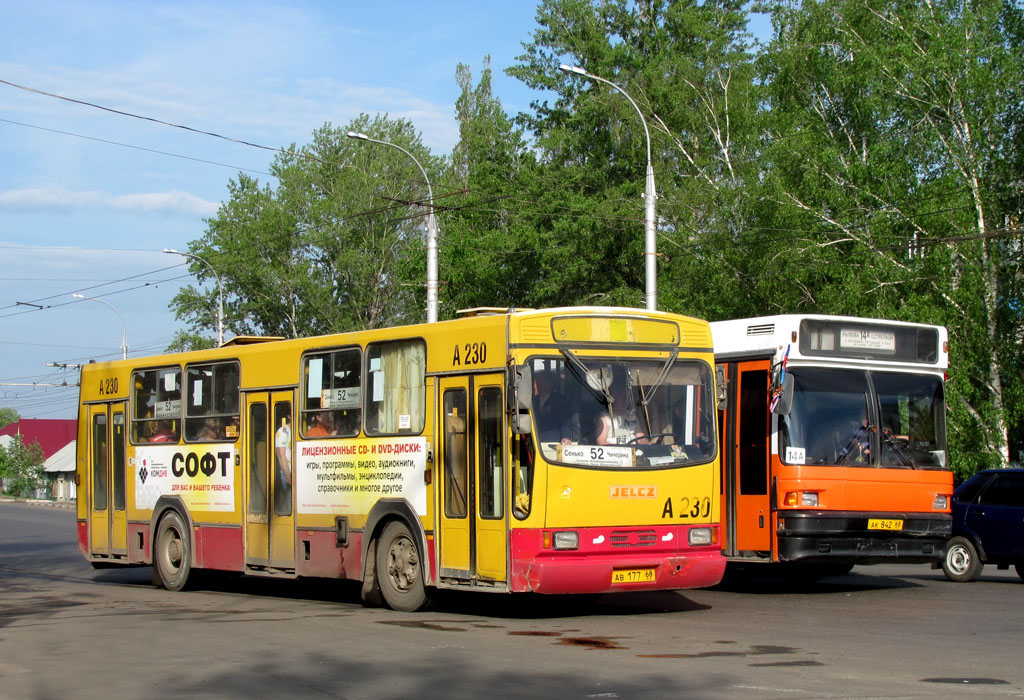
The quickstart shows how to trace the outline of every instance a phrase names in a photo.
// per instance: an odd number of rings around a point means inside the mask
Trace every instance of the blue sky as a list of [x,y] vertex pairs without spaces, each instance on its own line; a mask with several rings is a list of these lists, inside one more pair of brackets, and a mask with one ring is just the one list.
[[[527,109],[535,94],[504,74],[534,30],[535,2],[459,0],[378,3],[354,2],[86,2],[41,0],[29,3],[6,3],[0,28],[0,81],[272,147],[302,144],[325,122],[343,126],[363,112],[410,119],[434,153],[449,153],[458,136],[454,113],[456,64],[467,63],[477,78],[484,56],[491,56],[494,92],[510,115]],[[77,381],[77,372],[46,367],[47,363],[79,363],[120,357],[121,323],[115,312],[99,303],[73,299],[72,292],[100,298],[123,317],[132,358],[161,352],[179,327],[167,304],[189,277],[182,258],[159,252],[165,248],[184,249],[205,231],[204,217],[212,217],[240,169],[266,182],[271,152],[77,104],[0,83],[0,406],[14,407],[26,418],[73,418],[76,412],[77,389],[18,386]]]
[[[0,29],[0,79],[38,90],[274,147],[305,143],[314,130],[327,122],[343,126],[362,112],[410,119],[434,153],[449,153],[457,137],[454,109],[456,64],[466,62],[477,76],[484,56],[491,55],[495,92],[510,114],[527,109],[532,93],[502,72],[520,52],[534,27],[533,2],[389,2],[385,13],[377,3],[351,2],[262,3],[49,2],[8,3]],[[74,418],[77,390],[11,385],[64,382],[65,372],[44,365],[116,358],[120,355],[121,325],[115,312],[101,304],[73,299],[72,292],[97,297],[113,305],[125,322],[131,357],[162,351],[178,327],[167,303],[189,276],[179,257],[160,253],[163,248],[187,249],[227,195],[227,182],[243,169],[263,180],[274,153],[115,114],[0,84],[0,385],[0,406],[12,406],[25,417]]]

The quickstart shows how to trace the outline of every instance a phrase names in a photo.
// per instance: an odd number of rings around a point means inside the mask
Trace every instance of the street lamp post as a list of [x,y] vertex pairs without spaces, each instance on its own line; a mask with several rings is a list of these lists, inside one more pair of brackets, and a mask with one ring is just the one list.
[[192,253],[182,252],[175,249],[166,248],[161,251],[166,254],[173,254],[195,259],[206,265],[214,275],[217,282],[218,292],[218,311],[217,322],[218,346],[223,345],[223,295],[221,279],[215,268],[207,261],[201,257]]
[[645,266],[646,288],[646,308],[653,311],[657,309],[656,259],[657,255],[656,230],[656,193],[652,160],[651,140],[647,123],[642,111],[626,91],[616,84],[604,78],[589,73],[580,67],[562,64],[558,67],[564,72],[588,78],[609,85],[628,99],[639,115],[645,132],[647,165],[646,170],[645,201]]
[[108,302],[97,298],[89,297],[77,293],[73,293],[72,296],[80,300],[93,301],[100,303],[108,307],[116,314],[120,321],[122,329],[122,341],[121,345],[122,353],[122,360],[127,359],[127,354],[128,350],[126,334],[126,328],[124,319],[114,306]]
[[427,293],[427,323],[433,323],[437,321],[438,295],[438,228],[433,209],[433,196],[430,182],[424,169],[417,159],[406,149],[396,144],[385,141],[374,139],[363,133],[348,131],[347,137],[393,147],[401,151],[411,158],[420,170],[428,188],[428,209],[426,225],[427,229],[427,279],[426,283]]

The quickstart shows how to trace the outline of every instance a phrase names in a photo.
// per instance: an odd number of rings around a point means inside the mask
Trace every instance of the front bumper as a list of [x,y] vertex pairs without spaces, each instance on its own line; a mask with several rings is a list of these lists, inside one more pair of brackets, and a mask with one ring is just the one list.
[[[950,514],[835,512],[809,511],[780,511],[778,518],[778,557],[780,561],[812,563],[839,563],[862,564],[936,562],[941,561],[945,553],[945,543],[951,533],[951,518]],[[901,521],[902,527],[897,530],[871,529],[868,520]]]

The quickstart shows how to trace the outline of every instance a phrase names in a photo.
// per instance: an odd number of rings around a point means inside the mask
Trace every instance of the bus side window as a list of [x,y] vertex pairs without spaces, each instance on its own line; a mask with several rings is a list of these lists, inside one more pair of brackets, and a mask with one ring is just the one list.
[[425,424],[426,406],[425,379],[426,349],[424,340],[414,339],[372,344],[367,348],[366,379],[363,384],[369,394],[365,402],[364,428],[368,435],[413,435],[422,433]]
[[239,437],[239,362],[223,362],[221,363],[189,366],[186,371],[186,394],[185,439],[190,442],[234,442]]
[[452,518],[461,518],[467,516],[468,506],[468,466],[466,408],[467,399],[465,389],[454,389],[444,392],[444,425],[445,443],[444,462],[446,486],[445,491],[445,516]]
[[133,443],[177,443],[180,437],[181,415],[181,370],[177,367],[141,370],[132,373],[132,383],[131,438]]
[[524,519],[529,516],[531,509],[531,503],[534,469],[534,461],[533,442],[530,435],[518,435],[516,442],[517,447],[515,476],[514,483],[513,512],[517,519]]
[[300,425],[303,437],[308,438],[353,437],[358,436],[362,420],[361,353],[359,348],[349,348],[335,351],[307,355],[304,360],[303,397],[301,401],[301,420]]

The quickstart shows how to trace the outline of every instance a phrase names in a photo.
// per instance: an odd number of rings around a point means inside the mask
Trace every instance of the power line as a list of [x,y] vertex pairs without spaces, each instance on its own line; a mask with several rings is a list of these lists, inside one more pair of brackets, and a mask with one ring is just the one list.
[[168,156],[201,163],[269,176],[271,174],[266,172],[202,159],[154,149],[74,133],[1,118],[0,122],[8,123],[25,127],[97,142]]

